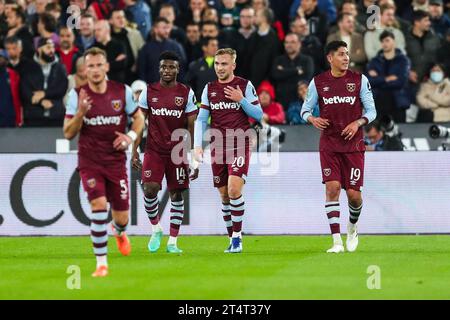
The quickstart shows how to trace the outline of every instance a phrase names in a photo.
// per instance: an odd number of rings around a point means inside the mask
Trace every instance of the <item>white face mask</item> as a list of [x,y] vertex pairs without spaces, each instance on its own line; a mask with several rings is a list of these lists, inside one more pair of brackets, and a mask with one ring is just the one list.
[[439,71],[432,71],[430,74],[430,79],[435,83],[439,83],[443,80],[444,76],[443,72]]

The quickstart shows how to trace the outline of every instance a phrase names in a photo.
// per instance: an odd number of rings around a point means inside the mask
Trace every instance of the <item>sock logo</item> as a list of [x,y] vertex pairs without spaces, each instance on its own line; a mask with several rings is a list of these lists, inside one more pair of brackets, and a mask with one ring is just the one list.
[[346,103],[352,105],[355,103],[356,99],[356,97],[354,96],[350,96],[342,97],[338,96],[334,96],[329,98],[322,97],[323,101],[325,105],[331,104]]

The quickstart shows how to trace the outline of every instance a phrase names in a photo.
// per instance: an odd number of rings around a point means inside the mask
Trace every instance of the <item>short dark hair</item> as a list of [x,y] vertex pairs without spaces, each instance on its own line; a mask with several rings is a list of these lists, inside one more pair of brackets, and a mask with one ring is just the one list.
[[327,44],[325,48],[325,55],[327,55],[336,51],[340,48],[343,47],[347,48],[348,47],[346,42],[339,40],[335,40],[337,41],[332,41]]
[[50,2],[45,6],[45,10],[48,11],[61,11],[61,7],[58,3]]
[[52,33],[57,31],[57,22],[54,16],[47,12],[45,12],[40,15],[39,16],[39,20],[44,26],[45,30]]
[[215,37],[202,37],[200,41],[200,43],[201,47],[206,46],[208,46],[210,42],[210,41],[219,40]]
[[110,12],[108,16],[108,19],[111,19],[113,15],[113,13],[118,12],[124,12],[125,15],[125,13],[124,9],[123,9],[116,7],[114,8],[113,8]]
[[21,19],[22,23],[26,23],[26,15],[24,11],[21,7],[15,7],[11,8],[11,11],[15,13],[17,17],[19,17]]
[[174,52],[172,51],[165,51],[161,53],[159,57],[159,61],[166,60],[176,61],[179,62],[180,60],[179,56]]
[[155,19],[153,25],[155,25],[162,22],[168,24],[170,23],[166,18],[162,17],[158,17],[156,18]]
[[391,31],[387,30],[384,31],[380,34],[379,39],[380,42],[384,40],[385,38],[389,37],[393,39],[394,40],[395,40],[395,36]]
[[429,16],[428,12],[427,12],[423,10],[415,10],[413,13],[413,23],[417,21],[419,21]]
[[339,13],[337,17],[337,21],[336,19],[337,23],[338,23],[342,22],[345,17],[347,16],[351,16],[354,17],[350,14],[348,13]]
[[262,11],[265,18],[270,25],[274,22],[274,13],[272,9],[268,8],[264,8],[263,11]]
[[370,130],[374,128],[375,130],[379,131],[383,131],[383,128],[380,121],[377,119],[366,125],[364,129],[365,129],[366,133],[370,132]]
[[188,22],[186,25],[186,30],[188,26],[197,26],[200,30],[200,26],[201,27],[199,23],[192,21]]
[[212,21],[205,21],[201,24],[201,28],[203,28],[203,26],[208,25],[214,25],[218,30],[219,28],[219,26],[216,22]]
[[6,46],[8,44],[13,44],[22,45],[22,40],[16,36],[9,36],[11,37],[7,37],[4,41],[4,45]]

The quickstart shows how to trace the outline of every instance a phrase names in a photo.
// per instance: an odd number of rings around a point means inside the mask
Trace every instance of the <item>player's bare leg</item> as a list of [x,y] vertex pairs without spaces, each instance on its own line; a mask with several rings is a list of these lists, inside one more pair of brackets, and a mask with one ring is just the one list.
[[108,272],[107,253],[107,244],[108,240],[107,225],[108,212],[107,211],[107,201],[106,197],[99,197],[101,198],[94,199],[90,202],[92,213],[90,229],[91,229],[91,237],[93,244],[94,253],[97,261],[96,270],[92,275],[94,277],[103,277],[107,276]]
[[176,191],[170,191],[171,204],[171,208],[170,213],[171,211],[170,224],[170,234],[167,246],[167,253],[182,253],[183,251],[177,247],[177,240],[179,232],[180,227],[181,227],[184,215],[184,202],[183,195],[181,189]]
[[357,224],[362,208],[362,195],[360,191],[349,189],[347,193],[350,214],[349,218],[349,222],[347,228],[347,234],[346,247],[349,252],[353,252],[357,249],[358,243],[358,239]]
[[339,220],[340,216],[339,195],[340,197],[341,184],[337,181],[330,181],[326,183],[326,203],[325,208],[330,226],[331,233],[333,238],[333,247],[326,251],[329,253],[337,253],[344,252],[344,248],[342,240],[340,233],[340,222]]
[[228,193],[230,200],[230,207],[232,219],[233,228],[232,241],[232,247],[229,253],[238,253],[242,252],[242,223],[245,210],[245,203],[244,198],[242,194],[243,187],[245,183],[244,179],[236,176],[229,176],[228,181]]
[[112,216],[113,220],[111,225],[112,227],[113,233],[115,237],[118,248],[122,255],[127,256],[131,253],[131,245],[129,239],[126,234],[126,230],[128,225],[129,219],[129,210],[123,211],[119,211],[112,209]]
[[233,226],[232,221],[230,205],[230,199],[228,193],[228,187],[227,185],[217,189],[218,190],[222,201],[222,211],[223,219],[226,225],[228,235],[229,239],[229,244],[228,248],[223,252],[228,253],[231,251],[232,244]]
[[145,210],[151,223],[152,229],[152,235],[148,244],[148,248],[150,252],[154,253],[160,248],[161,240],[163,235],[163,231],[161,226],[159,222],[159,205],[158,194],[161,186],[157,183],[151,182],[149,183],[144,183],[144,194]]

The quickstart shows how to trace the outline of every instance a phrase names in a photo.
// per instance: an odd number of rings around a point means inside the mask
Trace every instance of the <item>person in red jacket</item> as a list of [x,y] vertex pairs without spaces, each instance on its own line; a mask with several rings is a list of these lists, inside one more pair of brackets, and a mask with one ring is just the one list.
[[0,123],[0,127],[7,127],[22,126],[22,107],[19,94],[19,86],[20,78],[17,72],[7,66],[8,60],[7,54],[5,50],[0,50]]
[[285,115],[283,107],[281,104],[275,101],[275,91],[273,85],[267,81],[263,81],[259,87],[258,86],[257,92],[263,111],[263,121],[269,125],[280,124],[285,124]]

